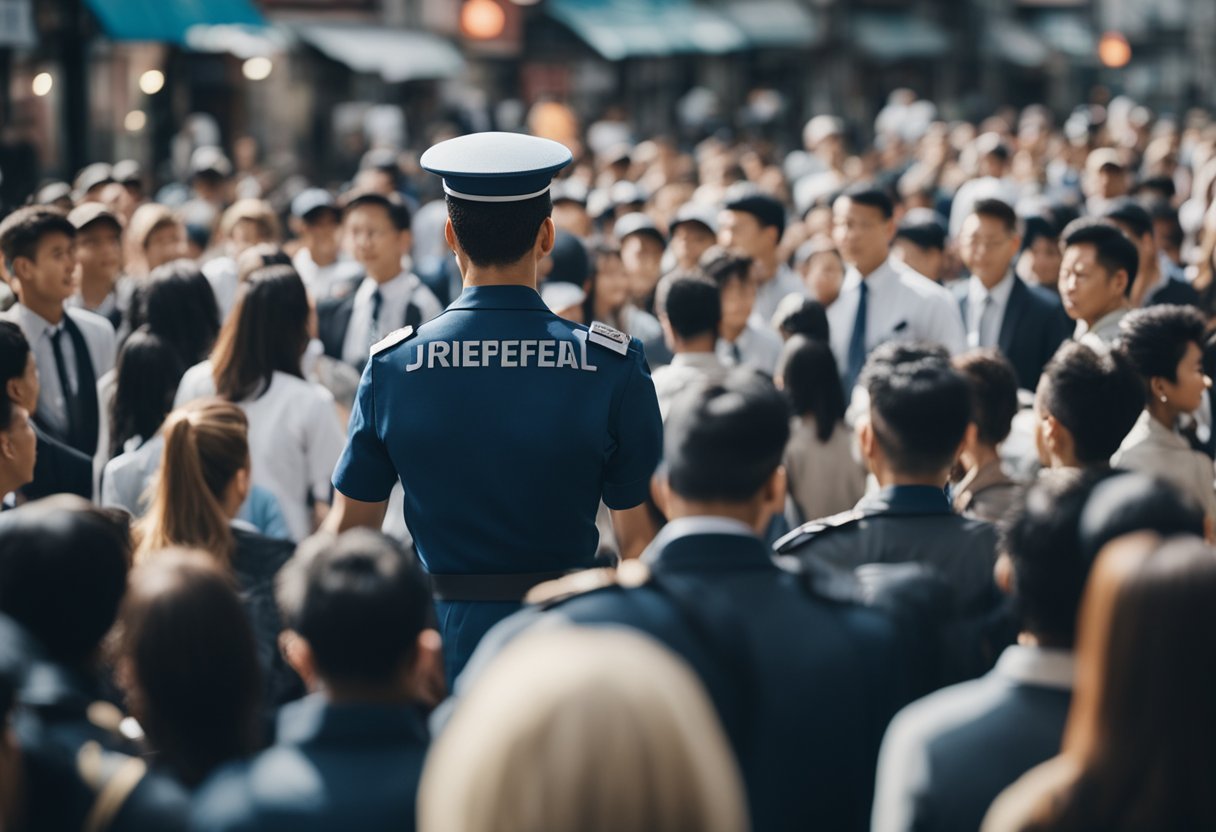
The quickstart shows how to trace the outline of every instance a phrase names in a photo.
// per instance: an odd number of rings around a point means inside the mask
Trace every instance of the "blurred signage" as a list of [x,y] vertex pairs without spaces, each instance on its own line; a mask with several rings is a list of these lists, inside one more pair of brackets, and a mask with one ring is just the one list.
[[32,11],[32,0],[0,0],[0,47],[32,47],[36,45],[36,36],[33,24]]

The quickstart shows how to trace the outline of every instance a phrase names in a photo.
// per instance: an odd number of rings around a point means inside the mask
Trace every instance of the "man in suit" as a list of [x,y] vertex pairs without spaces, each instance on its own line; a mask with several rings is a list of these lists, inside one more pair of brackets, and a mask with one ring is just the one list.
[[1131,198],[1116,201],[1110,205],[1103,217],[1115,224],[1135,245],[1139,255],[1138,267],[1135,280],[1131,287],[1129,299],[1132,309],[1159,304],[1167,304],[1199,306],[1200,300],[1198,292],[1187,282],[1164,273],[1161,267],[1161,257],[1154,230],[1153,219],[1147,210]]
[[533,625],[628,626],[649,634],[686,659],[705,684],[735,750],[748,794],[753,830],[865,830],[868,826],[875,748],[872,743],[903,696],[901,658],[891,622],[874,611],[808,590],[799,576],[778,567],[760,535],[784,505],[786,482],[781,460],[788,433],[788,407],[771,382],[750,370],[736,370],[722,380],[687,389],[674,400],[666,425],[664,444],[665,471],[656,490],[669,522],[638,561],[624,561],[616,574],[581,573],[536,588],[528,598],[538,604],[507,620],[488,635],[456,690],[477,682],[477,671],[513,636]]
[[[72,493],[88,499],[92,497],[92,460],[88,456],[56,439],[32,423],[37,440],[37,454],[32,481],[20,490],[25,499],[32,500],[58,493]],[[40,386],[37,366],[28,342],[18,326],[10,321],[0,321],[0,386],[13,404],[23,407],[32,418],[36,415]]]
[[[1145,528],[1161,534],[1202,533],[1204,514],[1163,484],[1137,474],[1111,474],[1108,470],[1077,475],[1072,472],[1050,472],[1030,488],[1015,508],[1003,539],[996,573],[1003,590],[1011,595],[1022,624],[1017,644],[1006,648],[993,670],[981,678],[945,688],[907,706],[890,723],[879,755],[872,832],[975,832],[995,797],[1030,769],[1059,753],[1074,682],[1073,646],[1078,609],[1093,558],[1104,543],[1120,535]],[[1086,519],[1096,514],[1099,520],[1086,539]]]
[[1034,390],[1044,366],[1059,346],[1071,334],[1072,326],[1060,306],[1024,284],[1015,274],[1013,266],[1020,247],[1016,214],[1006,202],[990,198],[979,200],[962,224],[959,242],[960,256],[972,275],[959,292],[959,303],[967,333],[969,347],[998,347],[1014,366],[1020,389]]
[[362,266],[364,275],[342,286],[334,286],[330,297],[317,304],[318,330],[327,355],[362,370],[368,358],[370,347],[390,333],[404,326],[417,327],[442,312],[442,306],[432,292],[402,263],[412,244],[409,210],[399,198],[365,191],[348,200],[343,213],[344,230],[355,260]]

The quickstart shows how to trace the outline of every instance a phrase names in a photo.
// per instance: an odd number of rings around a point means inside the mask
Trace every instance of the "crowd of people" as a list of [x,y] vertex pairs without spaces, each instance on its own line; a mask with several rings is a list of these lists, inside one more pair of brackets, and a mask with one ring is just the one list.
[[[488,222],[405,154],[376,148],[343,186],[292,188],[234,171],[219,147],[196,148],[189,181],[157,192],[135,162],[90,164],[69,183],[49,183],[0,222],[6,307],[0,323],[0,701],[0,829],[176,830],[380,829],[464,832],[874,830],[1216,830],[1216,672],[1209,625],[1216,609],[1216,449],[1211,382],[1216,363],[1216,120],[1158,116],[1124,99],[1079,108],[1059,123],[1044,107],[1002,111],[979,124],[945,122],[901,91],[860,146],[842,118],[816,115],[792,150],[718,133],[688,147],[605,120],[590,127],[571,165],[509,221]],[[638,357],[641,370],[593,399],[536,402],[528,425],[498,423],[494,408],[459,413],[456,434],[500,444],[427,499],[409,479],[454,463],[450,448],[420,434],[412,459],[387,459],[377,472],[392,489],[383,523],[351,514],[349,461],[375,419],[398,431],[425,431],[428,401],[373,401],[375,355],[475,304],[468,265],[503,264],[501,238],[537,276],[515,299],[581,338],[582,352],[563,341],[429,341],[399,367],[558,367],[614,373],[594,348]],[[597,567],[527,586],[457,650],[430,545],[507,490],[532,501],[557,551],[598,535]],[[587,460],[613,457],[595,530],[576,523],[561,496],[602,470],[538,454],[507,471],[517,436],[582,421],[644,422],[654,409],[663,422],[660,464],[614,433],[614,448],[583,447]],[[524,518],[481,543],[504,574]],[[532,389],[507,379],[495,396]]]

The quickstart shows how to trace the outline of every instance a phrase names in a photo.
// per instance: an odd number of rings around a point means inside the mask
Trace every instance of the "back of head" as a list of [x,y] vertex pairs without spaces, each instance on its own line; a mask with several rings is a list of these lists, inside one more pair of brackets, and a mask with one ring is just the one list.
[[1079,520],[1079,541],[1084,556],[1092,560],[1107,543],[1118,537],[1136,532],[1152,532],[1162,536],[1185,535],[1203,536],[1205,527],[1204,509],[1191,497],[1172,484],[1157,478],[1138,473],[1122,472],[1096,485]]
[[1083,465],[1106,464],[1137,420],[1145,404],[1144,386],[1136,371],[1120,351],[1099,352],[1080,342],[1065,342],[1046,366],[1040,384],[1041,400],[1046,411],[1068,430],[1072,437],[1077,459]]
[[194,262],[186,259],[179,259],[155,268],[139,288],[138,318],[132,322],[137,325],[146,325],[148,329],[172,345],[185,365],[190,366],[205,359],[213,346],[220,328],[220,317],[214,294],[210,284]]
[[997,348],[976,349],[959,356],[953,362],[955,367],[966,379],[972,391],[972,419],[977,427],[978,438],[981,443],[994,447],[1005,440],[1011,429],[1012,421],[1018,410],[1018,388],[1016,374],[1012,365]]
[[680,394],[672,403],[665,425],[664,456],[667,477],[671,490],[686,500],[712,502],[745,502],[758,494],[780,464],[789,433],[788,406],[779,391],[764,377],[749,370],[736,370],[719,382],[696,386]]
[[1105,209],[1103,218],[1126,227],[1131,233],[1134,240],[1153,234],[1153,227],[1152,218],[1147,210],[1133,199],[1125,198],[1116,201]]
[[1115,225],[1107,219],[1082,218],[1071,222],[1062,232],[1062,244],[1065,249],[1074,246],[1085,245],[1094,246],[1096,262],[1112,275],[1121,270],[1127,272],[1127,282],[1124,294],[1129,296],[1138,271],[1139,253],[1134,243]]
[[218,394],[236,403],[260,395],[268,387],[275,371],[302,377],[301,360],[309,339],[308,324],[310,309],[307,292],[301,279],[291,266],[275,265],[254,271],[241,287],[235,307],[220,332],[212,357],[212,368]]
[[419,789],[419,829],[423,832],[532,832],[536,830],[578,830],[585,832],[738,832],[747,828],[742,789],[734,759],[708,698],[690,669],[651,639],[625,631],[564,629],[528,633],[503,651],[456,710],[448,727],[431,749]]
[[1162,304],[1130,311],[1119,323],[1119,349],[1146,384],[1154,377],[1161,377],[1172,382],[1177,380],[1177,370],[1190,344],[1194,344],[1202,351],[1204,342],[1205,318],[1199,310],[1191,306]]
[[947,353],[936,345],[890,342],[875,349],[868,358],[858,383],[869,393],[871,425],[878,443],[893,470],[904,475],[924,476],[935,475],[952,465],[971,418],[971,390],[963,376],[951,366]]
[[318,536],[306,541],[278,574],[276,595],[285,627],[298,633],[310,646],[318,673],[327,683],[392,684],[414,658],[419,636],[428,624],[431,606],[427,578],[416,558],[391,539],[369,530],[351,530],[337,537]]
[[218,764],[250,754],[258,745],[261,681],[253,632],[240,598],[212,559],[201,553],[185,551],[163,551],[132,573],[131,585],[120,616],[119,658],[128,664],[134,689],[127,691],[132,711],[143,727],[160,763],[166,766],[188,786],[198,785]]
[[155,434],[172,408],[177,387],[186,368],[180,357],[171,345],[145,327],[141,327],[129,336],[119,354],[116,367],[116,389],[113,404],[111,443],[109,450],[111,457],[121,454],[126,442],[135,436],[147,440]]
[[837,366],[830,348],[825,342],[794,334],[786,343],[779,359],[776,372],[795,415],[814,417],[820,441],[827,441],[845,416],[846,404]]
[[1093,557],[1081,544],[1081,518],[1091,494],[1104,479],[1113,475],[1106,471],[1079,474],[1074,471],[1044,471],[1036,482],[1022,494],[1001,525],[1001,551],[1009,558],[1013,573],[1012,594],[1022,628],[1036,636],[1042,646],[1070,649],[1074,644],[1077,615]]
[[503,267],[518,262],[534,247],[542,224],[553,213],[550,195],[547,190],[541,195],[525,200],[500,203],[475,201],[447,195],[446,199],[453,230],[461,248],[473,264],[482,267]]
[[752,262],[751,258],[714,245],[702,255],[698,265],[704,274],[722,289],[731,281],[745,281],[749,279]]
[[276,243],[264,242],[252,246],[241,252],[236,261],[237,265],[238,282],[243,283],[257,270],[271,266],[293,266],[293,260]]
[[130,542],[110,517],[101,510],[78,498],[61,495],[32,503],[0,516],[0,611],[21,625],[43,645],[51,659],[78,666],[92,656],[113,624],[126,587]]
[[0,321],[0,388],[6,386],[10,380],[21,378],[25,374],[31,352],[30,346],[21,329],[16,323],[9,321]]
[[1216,694],[1216,647],[1209,635],[1216,626],[1216,553],[1196,537],[1175,537],[1162,542],[1154,535],[1137,535],[1114,540],[1100,555],[1085,593],[1079,625],[1077,681],[1063,749],[1081,768],[1078,782],[1064,798],[1054,798],[1050,811],[1064,822],[1051,828],[1134,829],[1207,829],[1216,824],[1216,810],[1210,784],[1216,773],[1216,755],[1206,739],[1216,733],[1216,713],[1210,706]]
[[169,414],[163,425],[164,447],[158,471],[152,485],[153,499],[148,512],[139,524],[139,545],[136,557],[141,562],[157,551],[174,546],[187,546],[205,551],[221,562],[226,562],[233,548],[228,516],[223,507],[223,495],[236,474],[249,466],[246,416],[238,406],[219,399],[200,399]]
[[796,335],[801,335],[814,340],[818,340],[826,343],[829,339],[829,326],[825,307],[819,301],[792,293],[780,302],[774,316],[773,325],[787,338]]
[[716,336],[721,318],[720,291],[717,284],[707,278],[696,276],[683,276],[675,279],[664,285],[663,313],[674,334],[685,341],[702,336]]

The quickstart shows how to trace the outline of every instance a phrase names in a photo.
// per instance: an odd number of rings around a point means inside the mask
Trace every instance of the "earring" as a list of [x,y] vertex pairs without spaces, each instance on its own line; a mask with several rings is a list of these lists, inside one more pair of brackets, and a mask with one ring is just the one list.
[[1162,403],[1166,403],[1168,398],[1164,395],[1160,395],[1160,400]]

